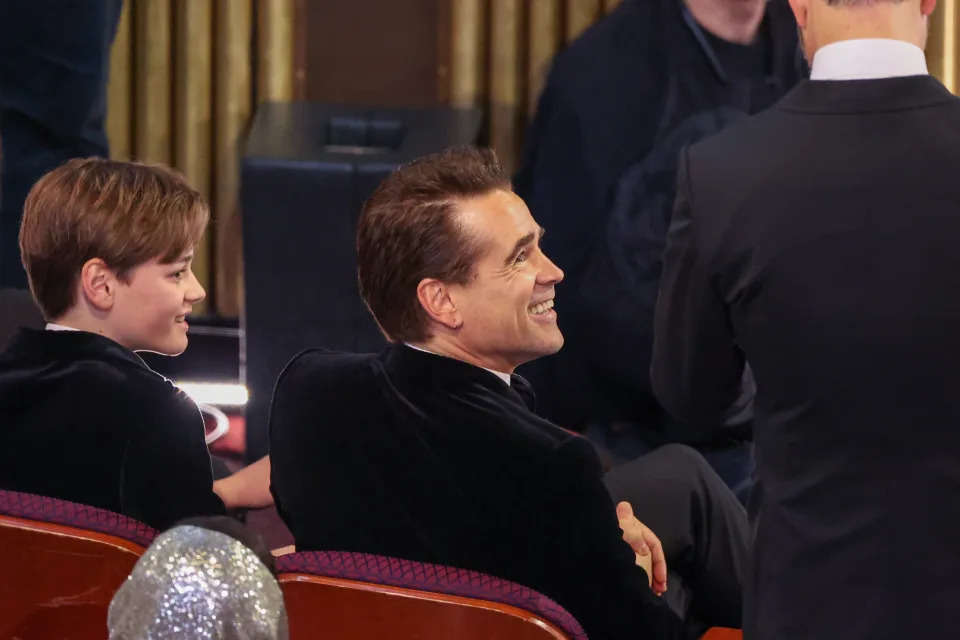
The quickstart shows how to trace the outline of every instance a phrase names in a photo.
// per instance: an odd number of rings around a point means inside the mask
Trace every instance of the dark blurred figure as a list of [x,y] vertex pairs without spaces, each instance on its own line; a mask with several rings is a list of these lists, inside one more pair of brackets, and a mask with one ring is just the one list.
[[108,156],[108,146],[104,128],[110,48],[122,8],[122,0],[3,0],[0,4],[0,139],[2,143],[2,167],[0,171],[0,287],[27,288],[26,275],[20,262],[18,232],[23,203],[30,188],[42,175],[73,157]]
[[668,416],[654,399],[649,380],[652,321],[661,268],[660,257],[676,189],[677,160],[680,149],[774,103],[805,75],[805,66],[797,45],[796,24],[786,0],[626,0],[556,58],[530,131],[524,163],[515,180],[515,189],[547,231],[543,247],[567,273],[561,288],[559,324],[568,342],[563,350],[520,369],[537,390],[540,410],[546,418],[585,433],[619,463],[670,441],[696,445],[742,500],[748,491],[751,464],[750,429],[751,381],[748,377],[740,403],[730,409],[725,424],[680,424]]

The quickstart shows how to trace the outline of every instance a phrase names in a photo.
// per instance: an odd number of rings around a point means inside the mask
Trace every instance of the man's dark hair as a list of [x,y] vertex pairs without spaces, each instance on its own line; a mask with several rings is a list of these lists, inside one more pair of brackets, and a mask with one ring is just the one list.
[[385,179],[365,204],[358,223],[357,234],[358,277],[362,297],[387,338],[394,342],[419,342],[429,338],[427,318],[415,292],[422,279],[431,278],[454,284],[467,284],[474,274],[474,266],[484,249],[482,242],[464,229],[457,219],[458,205],[464,200],[485,195],[495,190],[510,190],[510,184],[494,151],[465,145],[423,157],[399,168]]

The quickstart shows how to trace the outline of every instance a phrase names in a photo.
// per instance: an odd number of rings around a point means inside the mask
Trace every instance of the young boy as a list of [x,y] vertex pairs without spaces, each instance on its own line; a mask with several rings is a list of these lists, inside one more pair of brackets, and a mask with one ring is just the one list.
[[21,329],[0,358],[0,488],[44,495],[116,511],[161,529],[186,516],[222,514],[225,505],[215,493],[202,418],[194,402],[163,377],[149,369],[135,350],[177,355],[187,347],[187,314],[206,294],[191,270],[191,259],[209,218],[208,206],[178,173],[163,167],[92,158],[72,160],[47,174],[32,189],[25,203],[19,242],[32,293],[48,322],[45,331]]

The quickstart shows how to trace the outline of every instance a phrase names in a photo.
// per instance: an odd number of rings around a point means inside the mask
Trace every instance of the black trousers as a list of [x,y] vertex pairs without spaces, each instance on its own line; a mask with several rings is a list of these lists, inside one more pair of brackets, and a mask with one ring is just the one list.
[[748,564],[751,541],[745,509],[700,453],[686,445],[669,444],[661,447],[639,458],[609,471],[604,480],[613,500],[630,502],[636,516],[656,534],[662,542],[668,566],[668,590],[663,597],[698,632],[714,626],[738,628],[742,626],[742,587]]
[[26,276],[21,265],[18,238],[24,200],[32,185],[47,172],[72,158],[109,155],[104,127],[110,49],[122,7],[122,0],[3,0],[0,4],[0,139],[2,143],[2,166],[0,170],[0,288],[26,288]]

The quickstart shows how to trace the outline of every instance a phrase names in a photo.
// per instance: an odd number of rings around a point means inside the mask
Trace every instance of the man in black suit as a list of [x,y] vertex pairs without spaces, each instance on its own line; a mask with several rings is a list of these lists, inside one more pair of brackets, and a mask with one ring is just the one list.
[[[746,552],[746,517],[735,498],[697,452],[677,445],[653,453],[609,479],[613,491],[630,493],[636,510],[662,538],[665,556],[692,595],[686,625],[655,595],[622,535],[596,453],[587,441],[535,415],[530,387],[512,372],[518,364],[559,349],[564,341],[556,324],[553,287],[564,275],[538,248],[542,231],[510,186],[492,152],[466,148],[426,157],[402,168],[387,178],[367,203],[358,224],[357,249],[362,296],[392,345],[382,354],[360,355],[311,350],[295,358],[278,381],[271,416],[272,491],[299,549],[351,550],[452,565],[485,572],[535,588],[570,610],[592,638],[676,638],[697,636],[705,626],[740,626],[740,562]],[[642,561],[652,560],[653,590],[662,594],[667,584],[656,537],[646,531],[634,544]],[[622,519],[629,525],[629,506],[620,505]]]
[[662,404],[681,419],[709,421],[721,415],[736,395],[746,361],[756,377],[755,424],[758,483],[749,508],[755,532],[754,563],[745,597],[744,630],[748,640],[954,638],[959,626],[960,521],[944,512],[960,501],[960,284],[956,240],[960,235],[960,101],[928,74],[922,49],[934,0],[873,1],[791,0],[813,73],[776,107],[691,148],[682,156],[678,197],[665,252],[663,283],[657,308],[652,380]]

